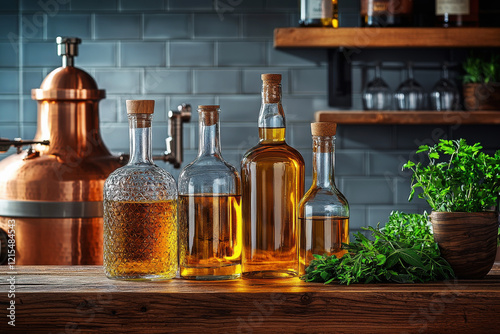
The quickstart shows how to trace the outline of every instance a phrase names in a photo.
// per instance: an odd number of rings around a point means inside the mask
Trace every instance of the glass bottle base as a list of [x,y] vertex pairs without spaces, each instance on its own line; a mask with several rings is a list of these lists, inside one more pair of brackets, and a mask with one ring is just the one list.
[[241,274],[239,273],[240,274],[226,275],[213,275],[203,276],[199,275],[191,276],[181,276],[182,279],[191,280],[209,281],[216,280],[232,280],[241,278]]
[[176,275],[166,274],[163,275],[161,274],[157,275],[126,275],[112,276],[106,275],[108,279],[118,280],[139,281],[161,281],[170,280],[176,277],[174,276]]
[[241,264],[231,264],[233,265],[228,265],[213,267],[189,267],[181,266],[180,275],[181,279],[196,280],[228,280],[237,279],[241,277]]
[[297,277],[298,275],[297,271],[284,270],[278,271],[270,270],[268,271],[258,271],[244,272],[241,276],[245,279],[263,279],[284,278],[290,278]]

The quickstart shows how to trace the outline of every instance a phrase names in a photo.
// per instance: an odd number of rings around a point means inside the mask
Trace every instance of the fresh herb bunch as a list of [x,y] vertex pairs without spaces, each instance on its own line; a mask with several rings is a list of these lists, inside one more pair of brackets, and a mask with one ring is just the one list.
[[[419,147],[416,153],[426,152],[430,162],[426,165],[420,162],[416,164],[410,160],[402,168],[413,170],[411,192],[409,198],[410,202],[415,195],[416,189],[421,188],[422,192],[417,196],[426,200],[434,211],[445,212],[478,212],[485,211],[497,205],[497,201],[500,190],[500,149],[493,156],[480,152],[482,148],[479,143],[469,146],[463,138],[459,140],[442,140],[437,144],[431,147],[424,145]],[[439,161],[446,157],[446,161]]]
[[462,65],[466,73],[463,77],[463,84],[472,83],[484,83],[486,84],[500,81],[500,58],[498,54],[492,54],[490,59],[486,61],[486,58],[480,57],[475,56],[471,54]]
[[434,241],[427,214],[407,214],[400,212],[392,212],[387,223],[384,228],[364,228],[371,232],[372,241],[359,232],[355,236],[355,241],[350,244],[342,245],[348,252],[343,257],[314,255],[314,258],[306,269],[306,274],[300,277],[307,282],[322,282],[326,284],[336,282],[341,284],[362,283],[389,282],[407,283],[431,281],[448,279],[454,277],[453,271],[448,263],[441,257],[438,246]]

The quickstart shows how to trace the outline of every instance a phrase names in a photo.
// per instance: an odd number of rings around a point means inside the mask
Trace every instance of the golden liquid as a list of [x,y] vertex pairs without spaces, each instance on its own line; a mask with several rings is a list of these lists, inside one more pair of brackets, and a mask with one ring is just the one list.
[[241,276],[242,227],[241,222],[241,196],[229,195],[200,195],[179,195],[180,253],[180,276],[188,279],[233,279]]
[[306,218],[300,218],[299,257],[299,275],[305,274],[305,269],[313,258],[313,254],[324,255],[322,254],[335,255],[340,258],[346,253],[346,250],[341,249],[342,243],[349,243],[349,217],[318,217],[314,216]]
[[104,267],[106,275],[110,278],[129,279],[166,279],[175,277],[178,268],[177,261],[177,204],[176,200],[145,202],[123,202],[104,200]]
[[248,152],[243,159],[241,172],[243,188],[242,208],[243,218],[243,277],[250,278],[292,277],[298,275],[297,232],[297,226],[298,222],[297,209],[304,190],[304,161],[300,154],[284,142],[285,128],[259,128],[259,134],[262,141]]

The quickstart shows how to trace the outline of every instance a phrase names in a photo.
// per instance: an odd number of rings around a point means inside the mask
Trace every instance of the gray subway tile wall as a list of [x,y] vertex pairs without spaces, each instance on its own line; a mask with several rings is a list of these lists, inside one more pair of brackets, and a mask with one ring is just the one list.
[[165,39],[190,38],[191,36],[190,30],[191,24],[191,14],[144,14],[144,39]]
[[[287,122],[287,140],[303,154],[306,164],[306,188],[312,183],[312,144],[309,124],[314,118],[314,111],[329,110],[327,92],[327,51],[323,49],[274,49],[273,44],[273,28],[298,24],[298,3],[294,0],[219,1],[197,0],[98,0],[55,1],[57,8],[42,8],[39,0],[1,1],[0,22],[0,137],[33,137],[36,127],[36,102],[31,99],[31,89],[39,87],[45,75],[62,62],[56,54],[55,36],[74,34],[83,39],[75,64],[90,73],[108,96],[100,104],[101,133],[106,145],[114,152],[128,152],[128,129],[124,100],[132,98],[154,99],[156,103],[153,149],[156,155],[164,151],[167,132],[167,111],[184,102],[193,104],[193,115],[190,123],[185,125],[185,166],[196,156],[198,143],[197,104],[221,104],[221,140],[224,158],[237,167],[244,153],[258,142],[257,120],[260,104],[261,73],[273,72],[282,74],[285,113]],[[357,231],[363,227],[386,221],[389,212],[396,209],[417,212],[429,208],[422,199],[407,201],[410,190],[409,174],[400,171],[402,163],[410,158],[418,145],[446,137],[464,136],[470,140],[482,140],[489,149],[498,149],[498,131],[496,127],[462,126],[338,126],[336,148],[336,182],[351,204],[351,231]],[[403,57],[416,62],[415,76],[428,90],[440,76],[439,61],[447,56],[446,50],[433,50],[423,54],[409,50],[374,50],[369,53],[362,50],[352,56],[352,108],[361,108],[361,94],[364,83],[373,77],[373,66],[376,60],[383,60],[382,76],[394,90],[405,77]],[[179,171],[159,160],[158,164],[178,176]]]
[[214,42],[208,41],[194,41],[188,40],[186,41],[171,41],[169,50],[170,54],[170,66],[174,67],[178,66],[197,67],[203,66],[206,67],[214,66],[215,51]]
[[162,67],[166,66],[166,61],[167,47],[165,42],[148,42],[142,41],[140,42],[125,42],[121,43],[120,56],[121,66],[128,67]]
[[77,36],[83,40],[87,40],[91,38],[91,16],[87,14],[67,14],[63,16],[62,15],[48,16],[47,25],[47,39],[54,39],[61,34],[63,30],[66,36]]

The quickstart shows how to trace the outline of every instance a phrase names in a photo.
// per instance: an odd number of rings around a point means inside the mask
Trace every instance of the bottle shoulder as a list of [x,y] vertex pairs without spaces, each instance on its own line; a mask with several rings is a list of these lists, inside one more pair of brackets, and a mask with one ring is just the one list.
[[242,162],[242,166],[247,164],[256,163],[260,161],[272,161],[279,162],[281,161],[286,162],[291,160],[300,165],[301,166],[305,165],[304,159],[298,150],[290,146],[285,142],[279,144],[258,144],[247,151],[243,157]]
[[335,187],[329,188],[318,188],[313,185],[302,198],[299,204],[299,211],[303,214],[308,213],[316,215],[316,214],[323,215],[332,215],[349,216],[349,205],[347,200],[343,194]]
[[221,194],[235,194],[239,195],[241,192],[241,185],[240,176],[236,168],[222,159],[201,156],[197,158],[183,169],[180,174],[178,180],[178,189],[180,194],[216,193]]
[[224,160],[223,159],[211,156],[202,156],[197,158],[183,168],[180,174],[179,179],[189,177],[212,177],[215,175],[222,175],[226,174],[228,175],[239,176],[239,174],[235,167]]
[[141,165],[137,166],[131,165],[127,165],[119,168],[109,175],[104,184],[104,199],[126,201],[157,200],[167,200],[177,198],[177,189],[175,179],[169,172],[158,166],[153,165]]

